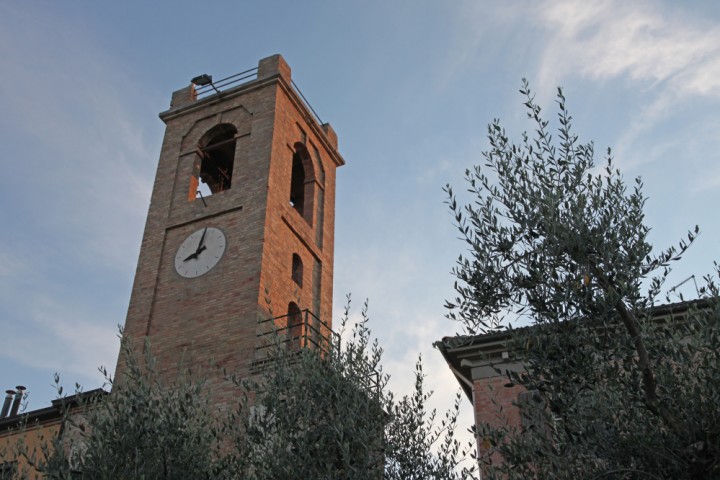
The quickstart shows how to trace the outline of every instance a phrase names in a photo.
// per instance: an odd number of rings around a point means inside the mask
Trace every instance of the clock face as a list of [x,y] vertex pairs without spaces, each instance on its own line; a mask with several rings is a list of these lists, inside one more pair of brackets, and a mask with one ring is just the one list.
[[175,257],[175,268],[179,275],[186,278],[193,278],[201,276],[208,272],[219,262],[223,255],[226,247],[226,242],[225,237],[222,231],[213,227],[207,227],[196,231],[187,237],[179,247]]

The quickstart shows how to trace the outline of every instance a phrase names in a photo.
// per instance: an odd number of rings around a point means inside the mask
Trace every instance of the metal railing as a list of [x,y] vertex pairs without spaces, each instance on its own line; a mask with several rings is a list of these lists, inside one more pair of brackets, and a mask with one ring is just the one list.
[[307,348],[320,351],[326,354],[330,351],[331,345],[339,340],[338,335],[332,331],[331,327],[307,309],[298,311],[298,312],[271,318],[260,321],[258,336],[259,340],[256,350],[259,354],[257,358],[264,358],[269,356],[269,350],[277,345],[296,350]]
[[307,108],[312,114],[314,118],[318,123],[321,127],[324,124],[317,113],[302,93],[297,85],[294,81],[291,81],[293,88],[301,99],[304,104]]
[[[332,349],[340,349],[340,336],[332,330],[330,326],[307,309],[259,321],[258,339],[254,364],[255,368],[261,368],[266,364],[273,361],[273,349],[284,348],[286,352],[299,352],[306,348],[327,356],[338,352]],[[381,383],[380,373],[367,364],[360,369],[369,371],[369,374],[352,374],[358,381],[360,387],[378,394],[380,393]]]
[[[250,82],[257,79],[258,67],[257,67],[232,75],[209,84],[198,87],[196,90],[197,100],[216,94],[218,94],[225,90]],[[291,80],[292,87],[298,95],[305,106],[321,127],[324,123],[303,94],[296,83]]]
[[196,89],[197,99],[204,98],[232,87],[238,86],[244,83],[248,83],[257,78],[258,67],[254,67],[254,68],[241,72],[219,80],[207,85],[204,85]]

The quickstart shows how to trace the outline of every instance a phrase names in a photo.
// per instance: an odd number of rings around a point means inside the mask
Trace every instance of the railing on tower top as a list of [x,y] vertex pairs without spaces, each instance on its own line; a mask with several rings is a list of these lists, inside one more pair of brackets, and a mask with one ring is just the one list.
[[244,83],[248,83],[257,78],[258,67],[250,69],[216,81],[210,84],[204,85],[196,89],[197,99],[204,98]]
[[[256,67],[219,80],[212,83],[198,87],[196,90],[197,100],[205,98],[229,89],[252,81],[257,79],[258,67]],[[298,95],[304,105],[310,112],[319,125],[323,125],[322,120],[303,94],[296,83],[291,80],[292,87]]]
[[305,97],[302,93],[299,88],[295,82],[291,80],[292,85],[294,89],[298,94],[304,104],[312,114],[320,126],[324,124],[317,113],[313,108]]
[[[283,348],[292,352],[299,352],[304,349],[316,351],[322,355],[329,355],[333,353],[332,349],[340,348],[340,336],[332,330],[330,326],[307,309],[259,321],[258,339],[254,364],[257,368],[273,360],[273,348]],[[371,371],[370,375],[362,375],[358,377],[362,387],[379,394],[380,384],[380,373],[367,366],[361,370]]]

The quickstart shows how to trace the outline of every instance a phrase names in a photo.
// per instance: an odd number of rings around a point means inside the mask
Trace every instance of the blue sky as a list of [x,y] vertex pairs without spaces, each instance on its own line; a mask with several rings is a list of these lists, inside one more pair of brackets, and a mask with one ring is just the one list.
[[[710,273],[720,245],[716,208],[720,195],[720,5],[711,0],[688,5],[657,1],[373,1],[243,2],[3,2],[0,6],[0,160],[3,172],[0,197],[0,388],[26,384],[30,393],[30,409],[45,407],[53,397],[52,374],[59,371],[67,389],[78,382],[90,389],[102,384],[97,366],[115,367],[118,327],[124,320],[164,127],[156,115],[168,107],[171,93],[202,72],[221,78],[255,66],[260,58],[280,52],[293,69],[293,78],[323,120],[333,124],[347,165],[338,170],[334,309],[339,312],[349,291],[357,306],[369,297],[372,328],[386,350],[385,365],[397,392],[411,389],[413,362],[421,352],[437,407],[450,403],[457,386],[431,342],[460,329],[444,318],[443,301],[452,296],[451,266],[464,247],[456,237],[441,187],[449,182],[461,191],[463,171],[483,158],[486,124],[499,117],[514,139],[529,128],[517,89],[526,76],[552,118],[555,86],[562,85],[581,140],[594,140],[598,154],[611,146],[626,177],[644,177],[651,239],[660,248],[674,243],[697,223],[703,231],[696,245],[674,272],[668,285]],[[464,423],[472,422],[468,407]]]

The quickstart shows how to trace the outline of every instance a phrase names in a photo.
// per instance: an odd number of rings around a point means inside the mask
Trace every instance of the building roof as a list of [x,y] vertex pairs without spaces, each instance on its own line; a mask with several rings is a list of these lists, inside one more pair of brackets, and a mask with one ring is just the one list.
[[[508,342],[514,333],[534,327],[530,326],[517,329],[508,329],[483,334],[447,336],[433,344],[441,353],[466,395],[472,403],[473,381],[473,369],[482,369],[489,377],[491,371],[497,368],[503,371],[510,369],[519,369],[523,367],[514,357]],[[690,308],[707,309],[711,303],[711,299],[699,299],[657,306],[652,309],[652,317],[659,321],[670,316],[676,317],[684,315]]]
[[67,408],[73,408],[81,405],[81,400],[89,400],[95,398],[104,397],[110,393],[102,388],[98,388],[90,391],[78,393],[74,395],[56,399],[51,402],[51,406],[7,417],[0,419],[0,434],[6,431],[11,430],[20,424],[27,425],[48,423],[52,421],[61,419]]

